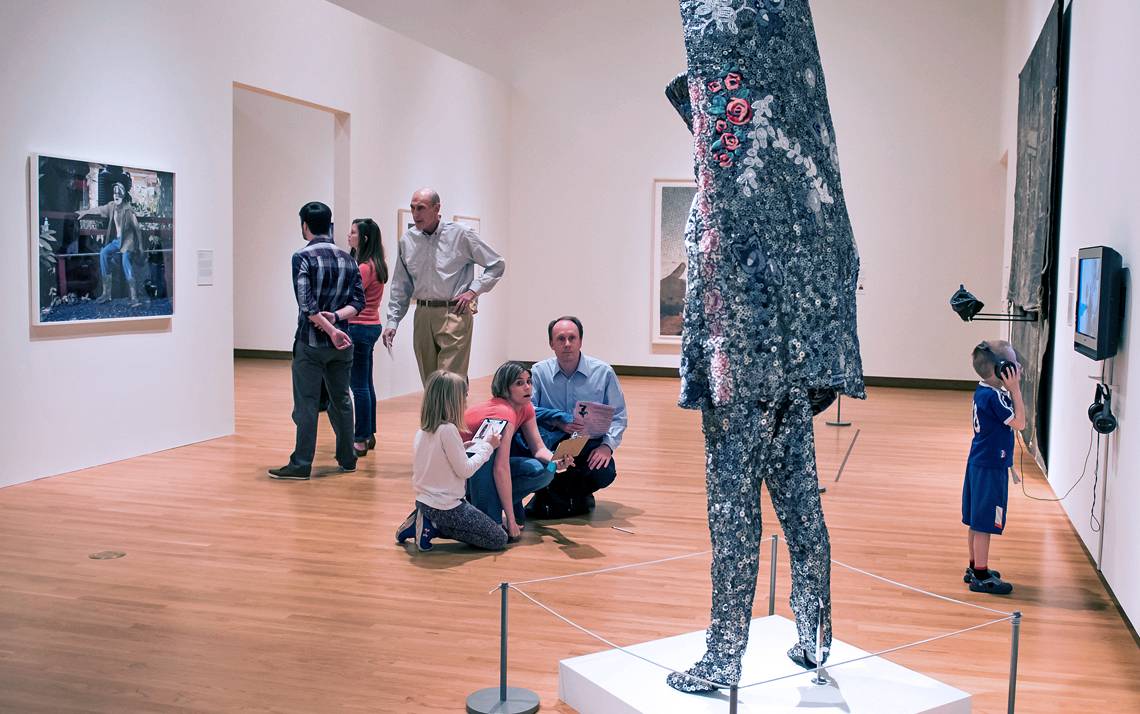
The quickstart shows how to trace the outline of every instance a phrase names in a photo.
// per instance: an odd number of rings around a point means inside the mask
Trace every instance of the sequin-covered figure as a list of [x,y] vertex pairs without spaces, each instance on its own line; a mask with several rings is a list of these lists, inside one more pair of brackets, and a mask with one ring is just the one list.
[[[711,619],[706,638],[707,652],[689,673],[726,686],[739,681],[758,573],[761,526],[759,496],[761,478],[766,481],[792,557],[792,606],[799,636],[788,655],[802,664],[815,651],[817,623],[822,619],[824,648],[830,646],[830,546],[819,499],[811,418],[829,405],[837,393],[865,397],[855,318],[858,259],[841,187],[837,150],[808,0],[680,0],[689,71],[670,84],[665,92],[693,132],[697,192],[686,229],[687,283],[681,367],[681,407],[703,409],[710,532],[713,547]],[[669,684],[685,691],[709,690],[712,686],[684,675],[670,675]]]

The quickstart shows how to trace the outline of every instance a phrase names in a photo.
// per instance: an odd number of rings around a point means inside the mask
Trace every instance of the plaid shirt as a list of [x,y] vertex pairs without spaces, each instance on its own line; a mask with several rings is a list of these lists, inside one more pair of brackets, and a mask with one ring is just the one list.
[[[365,298],[358,266],[354,258],[345,250],[337,246],[329,236],[316,236],[306,246],[292,254],[292,275],[295,294],[298,305],[298,326],[294,339],[312,347],[333,347],[332,342],[325,333],[310,322],[309,317],[319,312],[333,312],[348,305],[355,307],[358,312],[364,309]],[[347,330],[347,320],[336,320],[338,329]]]

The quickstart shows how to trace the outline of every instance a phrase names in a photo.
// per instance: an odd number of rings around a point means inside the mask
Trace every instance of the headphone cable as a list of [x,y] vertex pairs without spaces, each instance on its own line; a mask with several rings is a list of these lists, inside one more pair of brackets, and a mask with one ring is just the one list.
[[[1033,500],[1045,502],[1059,502],[1064,500],[1083,479],[1087,474],[1087,462],[1092,451],[1094,430],[1090,425],[1089,440],[1089,446],[1086,452],[1080,476],[1060,498],[1046,498],[1038,497],[1028,494],[1025,484],[1026,480],[1024,465],[1024,457],[1027,447],[1019,432],[1015,430],[1015,436],[1021,445],[1021,451],[1019,458],[1022,491],[1025,496]],[[1094,468],[1094,508],[1095,506],[1095,496],[1096,474],[1099,468],[1099,436],[1097,440],[1098,447],[1096,464]]]

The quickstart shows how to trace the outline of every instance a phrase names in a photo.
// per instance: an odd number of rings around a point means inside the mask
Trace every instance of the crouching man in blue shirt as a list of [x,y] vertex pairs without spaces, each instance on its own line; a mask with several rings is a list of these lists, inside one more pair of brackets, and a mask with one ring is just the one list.
[[595,507],[594,492],[610,485],[616,479],[616,466],[613,455],[620,444],[627,424],[627,414],[624,396],[612,366],[581,352],[583,329],[581,321],[574,316],[562,316],[548,324],[548,339],[555,356],[533,365],[531,373],[533,385],[533,401],[547,446],[552,449],[561,441],[582,428],[571,415],[577,402],[597,402],[614,407],[613,419],[607,434],[590,439],[568,469],[555,475],[549,486],[537,492],[525,510],[528,519],[555,519],[584,515]]

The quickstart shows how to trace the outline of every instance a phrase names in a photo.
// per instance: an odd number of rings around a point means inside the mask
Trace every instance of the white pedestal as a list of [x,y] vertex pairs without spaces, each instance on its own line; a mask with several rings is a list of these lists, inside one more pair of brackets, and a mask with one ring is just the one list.
[[[878,657],[834,668],[825,668],[831,684],[812,685],[812,673],[739,690],[738,712],[837,714],[970,714],[971,695]],[[618,650],[609,650],[560,661],[560,698],[582,714],[657,714],[683,712],[723,714],[728,711],[728,689],[707,694],[687,694],[674,690],[665,683],[666,671]],[[803,671],[786,657],[786,651],[797,639],[794,623],[782,617],[770,616],[751,621],[749,646],[744,659],[741,685]],[[684,671],[705,653],[705,631],[700,631],[635,645],[630,650],[653,661]],[[836,664],[868,653],[835,639],[828,660]]]

